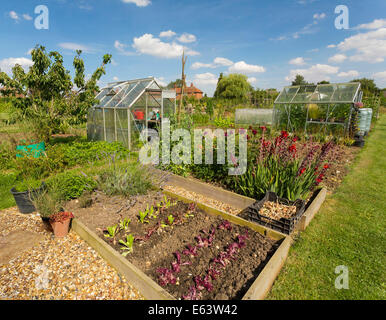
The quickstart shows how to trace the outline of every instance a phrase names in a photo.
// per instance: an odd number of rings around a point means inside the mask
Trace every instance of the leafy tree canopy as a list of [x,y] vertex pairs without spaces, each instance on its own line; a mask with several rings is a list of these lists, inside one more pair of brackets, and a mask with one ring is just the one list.
[[376,85],[373,79],[363,78],[359,79],[355,79],[350,82],[360,82],[361,84],[361,89],[364,93],[365,95],[368,94],[373,94],[378,95],[380,92],[380,90]]
[[73,63],[75,71],[75,76],[72,81],[70,72],[64,68],[62,55],[55,51],[47,52],[45,47],[37,45],[31,52],[33,64],[27,73],[21,66],[16,64],[12,70],[12,78],[5,73],[0,71],[0,85],[3,86],[5,94],[19,96],[14,101],[15,106],[19,111],[20,117],[31,122],[43,139],[48,140],[51,134],[62,131],[65,126],[85,122],[88,109],[98,102],[94,97],[99,90],[97,83],[101,77],[105,74],[105,65],[111,62],[111,55],[107,54],[103,56],[103,60],[101,66],[94,71],[88,80],[85,76],[85,67],[80,50],[77,51]]
[[230,74],[227,76],[223,76],[221,80],[218,83],[216,91],[218,98],[231,99],[247,100],[250,94],[253,90],[252,86],[247,82],[247,76],[240,74]]

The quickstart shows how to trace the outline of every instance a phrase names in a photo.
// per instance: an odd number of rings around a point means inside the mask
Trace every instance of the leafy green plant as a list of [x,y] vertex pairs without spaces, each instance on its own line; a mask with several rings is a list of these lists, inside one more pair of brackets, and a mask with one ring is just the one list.
[[135,165],[124,168],[112,168],[108,169],[100,174],[97,181],[99,189],[108,195],[121,195],[127,197],[142,194],[146,194],[152,187],[152,181],[148,172],[142,169],[138,165]]
[[149,212],[147,208],[145,211],[139,211],[139,220],[142,224],[147,223],[149,222],[146,220],[145,220],[148,215]]
[[121,250],[125,251],[121,254],[124,256],[128,256],[127,255],[133,252],[133,247],[134,239],[135,239],[133,235],[131,234],[130,234],[126,236],[126,241],[122,240],[121,240],[118,242],[124,246],[120,248],[122,249]]
[[39,180],[29,179],[27,180],[20,181],[16,184],[15,188],[16,192],[26,192],[26,191],[40,188],[41,184],[41,181]]
[[97,185],[97,183],[93,178],[88,176],[82,172],[73,172],[64,172],[52,177],[52,178],[47,179],[47,185],[50,187],[53,183],[57,184],[60,191],[60,195],[63,200],[77,199],[82,195],[84,191],[91,191],[95,189]]
[[175,220],[174,216],[173,215],[170,215],[166,218],[168,219],[168,223],[171,227],[172,226]]
[[114,226],[107,227],[105,231],[108,232],[103,235],[108,238],[113,238],[113,240],[116,236],[119,230],[118,227],[118,225],[114,225]]
[[131,222],[131,219],[129,218],[128,218],[121,220],[119,223],[119,228],[122,230],[126,230],[128,229]]
[[49,190],[45,188],[32,197],[31,196],[31,201],[34,205],[36,209],[43,218],[48,218],[54,214],[60,212],[63,208],[63,203],[60,197],[58,190],[57,185],[55,185]]

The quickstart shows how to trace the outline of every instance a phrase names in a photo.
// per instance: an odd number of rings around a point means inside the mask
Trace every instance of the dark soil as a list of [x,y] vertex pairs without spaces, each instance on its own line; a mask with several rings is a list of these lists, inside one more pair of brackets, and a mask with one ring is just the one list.
[[[210,215],[199,209],[190,207],[184,203],[172,200],[174,206],[161,210],[155,218],[148,219],[148,223],[141,224],[138,217],[139,210],[144,210],[148,204],[158,204],[163,198],[162,194],[153,192],[145,196],[135,197],[128,200],[117,197],[109,198],[101,194],[94,195],[93,205],[89,208],[84,209],[78,208],[74,200],[67,205],[66,210],[71,209],[77,217],[119,252],[123,252],[119,240],[126,239],[126,235],[131,234],[136,237],[133,248],[133,252],[127,256],[128,260],[158,283],[159,276],[158,268],[172,269],[172,263],[176,261],[175,251],[180,252],[182,263],[190,261],[192,265],[183,265],[180,272],[174,274],[177,278],[177,284],[168,284],[164,288],[178,300],[188,293],[190,288],[195,285],[194,276],[200,276],[205,277],[209,267],[220,253],[226,251],[228,245],[237,241],[237,236],[246,233],[246,228],[232,224],[232,231],[217,228],[223,221],[221,218]],[[201,291],[201,300],[224,300],[241,299],[277,248],[280,242],[268,238],[248,228],[249,237],[246,241],[246,246],[237,250],[236,260],[231,260],[222,270],[217,280],[211,280],[213,291],[209,292],[205,289]],[[188,245],[197,246],[196,236],[200,235],[204,238],[208,238],[208,233],[212,227],[216,228],[212,246],[198,249],[197,256],[188,256],[182,253]],[[131,221],[128,230],[121,231],[114,240],[104,236],[103,229],[118,223],[121,217],[129,217]],[[119,214],[115,213],[128,203],[136,198],[136,203],[131,209],[122,210]],[[168,225],[167,218],[172,214],[175,220],[173,226],[161,227],[161,223]],[[148,234],[152,235],[146,240]],[[187,213],[194,216],[186,216]]]

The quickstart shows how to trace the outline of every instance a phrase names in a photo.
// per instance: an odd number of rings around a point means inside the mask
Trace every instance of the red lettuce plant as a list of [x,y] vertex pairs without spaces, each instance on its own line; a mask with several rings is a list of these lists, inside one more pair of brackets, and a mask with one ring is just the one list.
[[183,295],[182,298],[184,300],[200,300],[202,295],[201,292],[200,292],[197,290],[195,285],[191,286],[187,295]]
[[168,285],[169,284],[176,284],[177,280],[176,275],[175,277],[174,271],[166,268],[159,268],[155,271],[160,274],[158,280],[159,284],[164,287]]

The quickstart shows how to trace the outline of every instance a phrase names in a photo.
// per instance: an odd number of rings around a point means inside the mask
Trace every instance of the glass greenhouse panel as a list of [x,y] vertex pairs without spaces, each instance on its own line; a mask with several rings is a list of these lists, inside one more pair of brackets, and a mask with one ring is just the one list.
[[238,124],[246,124],[250,125],[255,124],[272,124],[273,110],[274,109],[237,109],[235,115],[235,123]]
[[294,97],[299,89],[299,87],[297,86],[293,86],[289,87],[285,87],[280,94],[277,99],[276,102],[291,102]]
[[117,109],[116,112],[117,137],[117,141],[121,142],[125,147],[128,147],[128,110],[126,109]]
[[114,113],[114,109],[104,109],[105,115],[105,121],[106,141],[109,142],[114,142],[115,140],[115,124]]

